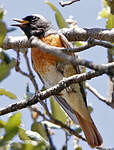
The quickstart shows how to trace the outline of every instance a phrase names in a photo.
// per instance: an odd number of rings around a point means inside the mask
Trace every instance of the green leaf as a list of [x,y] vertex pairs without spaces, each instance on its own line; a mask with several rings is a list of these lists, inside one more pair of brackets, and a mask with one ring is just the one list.
[[1,81],[7,77],[10,73],[10,70],[15,66],[15,62],[16,62],[14,58],[10,59],[10,58],[6,53],[2,51],[1,53],[0,51],[0,62],[1,60],[0,67],[0,81]]
[[90,114],[91,113],[93,112],[93,107],[92,106],[88,106],[88,110]]
[[30,144],[22,143],[12,143],[11,146],[12,150],[34,150],[34,145]]
[[106,24],[107,29],[111,29],[114,28],[114,15],[111,14],[108,18],[107,25]]
[[7,29],[5,23],[4,24],[1,20],[0,23],[0,46],[1,48],[2,44],[7,32]]
[[59,120],[64,123],[66,122],[68,116],[67,115],[56,101],[51,97],[50,100],[51,109],[52,115],[53,115],[55,119]]
[[31,130],[38,133],[46,140],[48,140],[45,130],[44,125],[43,127],[42,123],[38,122],[34,122],[32,125]]
[[63,17],[60,12],[53,4],[48,1],[46,1],[46,5],[47,4],[51,7],[54,12],[55,10],[55,16],[58,26],[60,29],[63,28],[67,28],[68,27]]
[[12,99],[17,99],[16,95],[11,92],[7,91],[8,90],[2,89],[0,87],[0,95],[4,95]]
[[7,123],[5,121],[1,120],[0,121],[0,128],[4,128],[5,127]]
[[110,10],[107,8],[103,8],[103,9],[99,14],[98,19],[104,18],[108,18],[108,17],[110,14]]
[[82,129],[79,127],[78,126],[75,130],[76,133],[78,134],[82,132]]
[[47,146],[48,144],[48,143],[39,133],[27,130],[25,133],[26,133],[26,134],[31,140],[39,142],[44,142]]
[[25,132],[27,131],[21,128],[19,128],[19,130],[18,134],[21,140],[23,141],[30,140],[30,139],[26,134]]
[[4,15],[4,11],[2,7],[0,7],[0,22],[2,20]]
[[75,150],[82,150],[82,147],[78,146]]
[[21,113],[19,112],[10,117],[9,121],[8,122],[5,127],[6,134],[4,136],[3,141],[8,141],[12,139],[17,133],[18,132],[21,121]]
[[9,144],[5,144],[7,145],[0,146],[0,150],[9,150],[10,149],[10,145]]

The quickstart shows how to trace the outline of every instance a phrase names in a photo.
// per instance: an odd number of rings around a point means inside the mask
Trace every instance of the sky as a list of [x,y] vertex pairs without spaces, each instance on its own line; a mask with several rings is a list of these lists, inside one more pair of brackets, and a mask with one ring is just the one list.
[[[97,1],[93,0],[80,0],[80,2],[75,3],[69,6],[62,8],[59,4],[57,0],[50,0],[50,2],[54,4],[61,12],[65,19],[72,15],[77,22],[79,27],[86,28],[94,28],[96,27],[105,28],[105,20],[99,20],[97,19],[98,15],[98,12],[100,12],[102,8],[102,4],[101,0]],[[15,0],[4,0],[0,2],[0,6],[2,4],[4,8],[7,12],[4,18],[5,23],[6,22],[8,28],[13,23],[12,18],[22,18],[28,15],[33,14],[40,14],[44,16],[53,23],[56,28],[58,29],[57,25],[55,20],[54,13],[51,9],[47,4],[45,4],[43,0],[32,0],[34,1],[22,0],[17,1]],[[103,137],[104,142],[103,146],[108,148],[113,147],[114,147],[114,129],[113,131],[114,123],[114,118],[113,120],[114,111],[109,107],[96,98],[93,94],[88,91],[87,92],[88,103],[92,105],[94,109],[94,112],[92,113],[92,117],[100,132]],[[12,68],[11,75],[6,79],[0,83],[0,87],[8,90],[14,92],[21,100],[23,97],[25,92],[25,88],[28,81],[32,92],[34,90],[29,80],[18,73],[13,69]],[[94,47],[85,52],[81,52],[80,55],[84,59],[96,62],[98,64],[106,63],[107,61],[107,50],[101,47]],[[91,84],[91,85],[99,91],[104,97],[108,97],[108,79],[106,75],[103,75],[103,76],[93,79],[87,82]],[[24,127],[27,129],[30,129],[31,121],[32,123],[31,117],[28,110],[26,109],[22,110],[23,114],[22,115]],[[62,131],[56,131],[56,136],[52,139],[54,139],[54,143],[56,144],[58,149],[62,148],[61,147],[64,143],[65,142],[60,139],[64,139],[64,135]],[[4,96],[1,96],[0,99],[1,107],[3,107],[7,106],[7,105],[15,102],[14,100],[10,100]],[[13,32],[9,33],[8,35],[12,36],[16,36],[23,35],[22,31],[18,29]],[[80,139],[80,145],[81,145],[83,149],[91,150],[91,149],[84,141],[83,143]],[[16,57],[16,53],[12,50],[8,50],[7,52],[10,56],[11,57]],[[25,62],[24,64],[24,60],[22,57],[21,64],[22,69],[26,69]],[[69,143],[69,147],[68,150],[70,150],[73,142],[72,138]],[[1,119],[7,119],[7,115],[1,117]],[[34,73],[36,77],[37,80],[38,78],[36,74]],[[39,79],[38,82],[40,85],[39,81]]]

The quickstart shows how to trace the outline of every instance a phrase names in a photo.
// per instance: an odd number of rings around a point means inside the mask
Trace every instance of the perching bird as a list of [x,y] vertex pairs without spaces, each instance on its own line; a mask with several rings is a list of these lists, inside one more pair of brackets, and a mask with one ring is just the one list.
[[[80,125],[83,130],[88,143],[92,148],[96,147],[101,145],[103,141],[101,136],[96,127],[88,111],[85,93],[82,83],[76,83],[78,84],[73,84],[69,87],[65,89],[58,95],[54,96],[55,99],[61,106],[74,122],[78,119]],[[32,48],[31,50],[32,62],[35,70],[44,84],[45,88],[49,88],[55,85],[61,80],[65,77],[68,77],[80,73],[79,66],[76,67],[60,58],[54,55],[45,52],[40,49],[36,48]],[[17,19],[13,19],[18,22],[20,23],[18,24],[14,24],[14,26],[17,26],[21,28],[29,39],[33,36],[37,37],[43,41],[46,44],[57,47],[61,47],[70,48],[69,42],[67,40],[64,36],[64,35],[58,33],[50,22],[42,16],[40,15],[31,15],[26,17],[21,20]]]

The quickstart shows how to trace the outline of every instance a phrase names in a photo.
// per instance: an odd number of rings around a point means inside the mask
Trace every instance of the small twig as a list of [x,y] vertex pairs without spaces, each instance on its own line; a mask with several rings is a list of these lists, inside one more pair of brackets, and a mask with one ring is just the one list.
[[106,148],[100,147],[96,147],[96,149],[101,150],[114,150],[114,148]]
[[46,124],[44,124],[45,129],[47,136],[49,140],[50,146],[50,150],[56,150],[55,146],[54,145],[50,134],[48,130],[48,128]]
[[[109,76],[109,98],[113,100],[111,101],[114,101],[114,76]],[[113,49],[108,48],[108,52],[107,50],[108,56],[108,62],[111,63],[109,62],[114,62],[113,51]]]
[[27,72],[22,71],[19,65],[20,65],[20,49],[19,49],[15,52],[17,52],[17,58],[15,68],[16,71],[23,75],[27,77],[29,77],[29,74],[25,73]]
[[57,125],[61,127],[62,128],[66,129],[70,134],[75,136],[83,140],[84,141],[86,141],[85,138],[80,135],[76,132],[74,132],[76,131],[70,128],[70,127],[58,120],[53,117],[52,114],[50,115],[51,117],[49,120],[44,114],[37,110],[33,108],[31,108],[32,110],[37,112],[40,116],[42,116],[43,119],[47,121]]
[[65,2],[65,1],[60,0],[59,3],[62,7],[69,5],[71,5],[71,4],[79,1],[81,0],[73,0]]
[[94,38],[89,38],[87,42],[88,43],[83,46],[77,47],[71,49],[70,47],[70,49],[66,48],[61,51],[66,52],[73,52],[73,53],[77,52],[81,52],[86,50],[95,46],[101,46],[105,48],[114,48],[114,44],[109,43],[105,41],[101,41],[93,39]]
[[31,81],[32,82],[34,87],[37,92],[38,90],[38,86],[35,79],[32,71],[30,66],[29,59],[27,55],[27,51],[28,53],[27,49],[24,54],[24,56],[27,66],[29,73],[29,77]]
[[86,88],[88,88],[88,90],[89,90],[98,98],[103,102],[110,106],[110,107],[114,109],[114,100],[113,99],[111,100],[104,97],[99,94],[97,90],[92,87],[92,86],[87,83],[86,84]]
[[99,94],[97,90],[90,85],[90,84],[86,82],[86,88],[94,94],[97,98],[106,103],[110,101],[108,100],[106,100],[108,99]]

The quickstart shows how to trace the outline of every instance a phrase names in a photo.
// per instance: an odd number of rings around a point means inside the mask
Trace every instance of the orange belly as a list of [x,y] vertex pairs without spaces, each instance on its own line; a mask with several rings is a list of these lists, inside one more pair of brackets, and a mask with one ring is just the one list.
[[[40,75],[45,74],[47,71],[51,71],[48,69],[50,69],[49,65],[54,66],[56,66],[56,62],[58,61],[58,57],[55,56],[49,53],[47,53],[41,50],[36,48],[32,48],[31,53],[33,63],[36,73],[37,71]],[[63,47],[62,45],[61,38],[60,40],[59,35],[55,34],[54,34],[41,38],[42,41],[49,45],[59,47]]]

